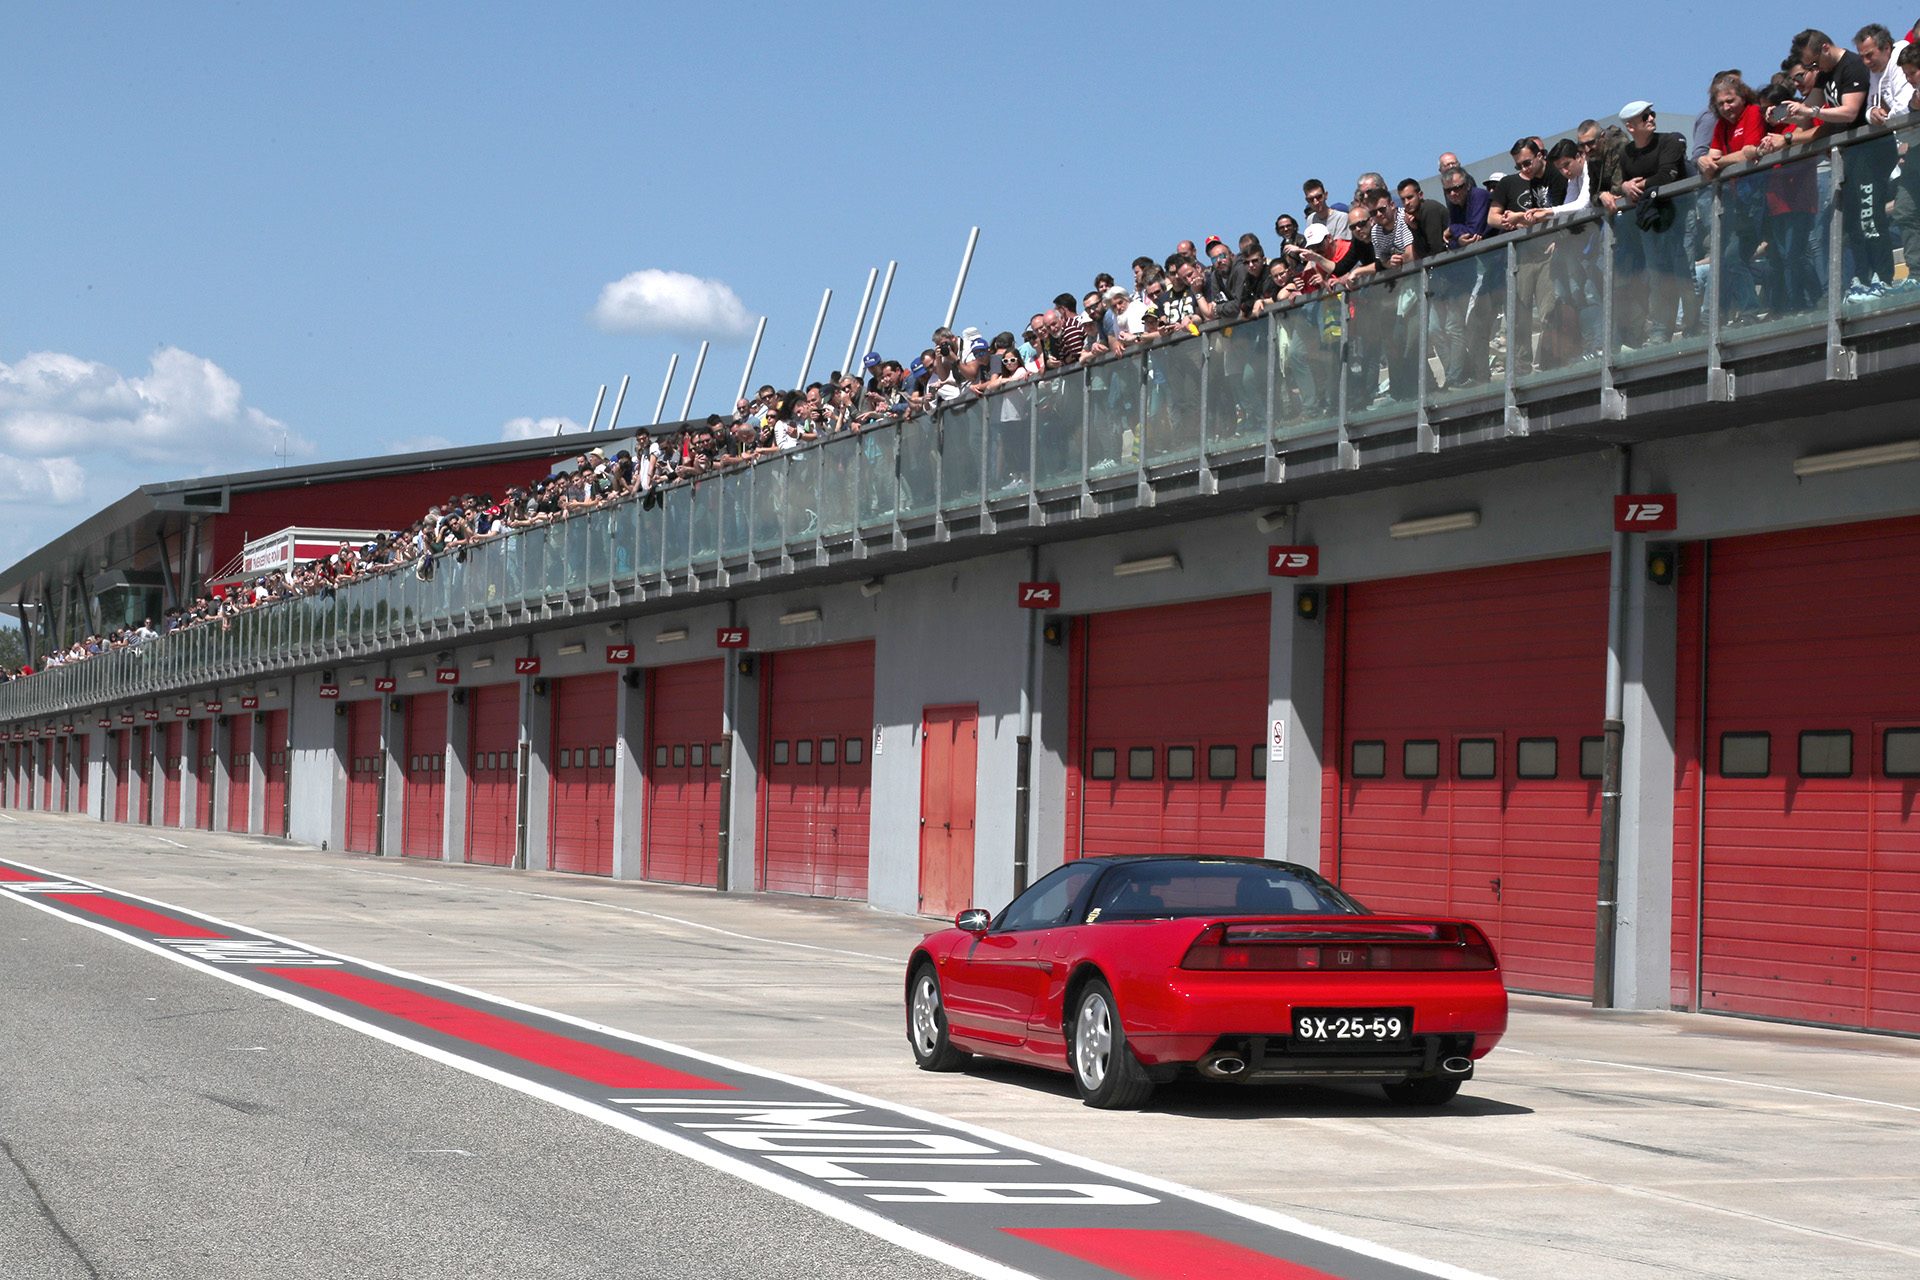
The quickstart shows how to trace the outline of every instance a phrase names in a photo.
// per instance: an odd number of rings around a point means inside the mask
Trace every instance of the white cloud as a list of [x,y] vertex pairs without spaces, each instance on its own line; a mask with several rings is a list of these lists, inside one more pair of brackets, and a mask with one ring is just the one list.
[[213,361],[172,346],[155,351],[146,372],[128,375],[100,362],[60,352],[32,352],[11,363],[0,361],[0,503],[5,503],[8,518],[0,528],[0,564],[46,540],[87,514],[144,483],[245,469],[272,461],[284,446],[286,457],[311,456],[314,446],[280,421],[247,404],[240,383]]
[[523,416],[509,420],[502,425],[500,437],[503,441],[522,441],[552,437],[559,434],[581,431],[583,426],[570,418],[550,416],[538,418]]
[[61,353],[32,352],[11,365],[0,361],[0,451],[17,457],[70,458],[93,452],[169,463],[166,479],[211,463],[230,469],[237,460],[274,457],[284,437],[288,456],[309,455],[313,447],[277,420],[246,404],[238,381],[212,361],[174,347],[163,347],[154,354],[145,375],[128,376],[104,364]]
[[756,321],[732,289],[721,281],[658,269],[639,270],[604,286],[592,314],[596,325],[611,332],[672,335],[700,338],[740,338],[751,332]]

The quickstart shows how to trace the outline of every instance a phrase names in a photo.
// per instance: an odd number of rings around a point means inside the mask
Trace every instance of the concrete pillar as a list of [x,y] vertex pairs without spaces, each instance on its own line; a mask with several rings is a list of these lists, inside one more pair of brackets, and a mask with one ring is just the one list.
[[266,773],[271,747],[267,739],[267,718],[265,711],[245,712],[253,718],[249,767],[248,811],[244,830],[251,834],[262,834],[266,829]]
[[96,728],[86,732],[89,815],[103,822],[110,818],[112,811],[112,785],[114,761],[111,757],[113,740],[108,731]]
[[470,756],[470,732],[471,690],[460,688],[449,693],[444,783],[444,815],[442,839],[443,861],[460,862],[465,861],[471,763]]
[[399,857],[403,846],[403,832],[405,784],[405,767],[408,748],[406,733],[407,699],[381,694],[379,716],[381,749],[379,831],[379,851],[382,856]]
[[1321,590],[1287,583],[1275,589],[1271,598],[1269,694],[1264,742],[1258,749],[1266,769],[1265,815],[1265,855],[1320,869],[1323,741],[1325,705],[1326,627],[1323,608],[1311,619],[1302,618],[1296,605],[1300,592]]
[[1622,787],[1614,993],[1616,1008],[1666,1009],[1671,1001],[1671,936],[1678,620],[1677,587],[1653,584],[1646,576],[1641,538],[1635,537],[1628,567],[1624,670]]
[[524,866],[528,869],[545,870],[551,867],[550,820],[552,785],[550,757],[552,702],[546,678],[536,678],[528,682],[523,693],[520,738],[523,766],[519,780],[522,798],[521,809],[525,816],[524,841]]
[[[318,697],[319,673],[307,673],[285,683],[290,708],[288,784],[289,794],[289,838],[337,851],[344,847],[346,827],[346,787],[348,752],[348,731],[344,703]],[[263,694],[262,711],[275,708]],[[256,735],[264,735],[265,725],[256,726]],[[264,770],[260,786],[264,792]]]
[[743,676],[739,671],[741,655],[728,656],[723,697],[723,728],[728,746],[727,806],[723,816],[729,836],[725,886],[734,893],[758,890],[755,853],[757,838],[758,789],[760,776],[761,709],[759,664],[765,661],[765,655],[752,655],[753,672]]
[[[1038,654],[1030,780],[1032,801],[1029,835],[1029,883],[1062,865],[1065,851],[1068,756],[1070,721],[1070,654],[1067,642],[1069,619],[1058,618],[1062,643],[1053,646],[1042,642]],[[995,911],[1011,899],[1011,882],[981,883],[977,868],[975,903]]]
[[636,667],[625,671],[617,688],[614,778],[614,821],[613,878],[635,880],[642,877],[645,824],[645,796],[643,762],[646,736],[645,683],[642,670]]

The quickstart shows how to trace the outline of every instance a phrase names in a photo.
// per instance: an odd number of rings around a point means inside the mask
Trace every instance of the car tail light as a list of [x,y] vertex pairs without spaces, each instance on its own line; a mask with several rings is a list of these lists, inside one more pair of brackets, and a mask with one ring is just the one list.
[[1485,971],[1497,968],[1494,951],[1484,932],[1470,923],[1401,921],[1347,925],[1329,920],[1296,924],[1209,925],[1195,938],[1180,967],[1192,970],[1259,971]]

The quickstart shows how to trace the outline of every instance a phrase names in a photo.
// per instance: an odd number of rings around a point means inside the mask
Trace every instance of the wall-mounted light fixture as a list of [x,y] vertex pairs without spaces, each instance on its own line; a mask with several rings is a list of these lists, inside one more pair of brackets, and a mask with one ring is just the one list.
[[559,646],[556,652],[560,656],[573,656],[585,652],[585,646],[583,642],[572,642]]
[[1920,461],[1920,439],[1809,455],[1795,460],[1792,473],[1799,478],[1904,462]]
[[778,623],[783,626],[796,625],[821,621],[822,615],[821,609],[817,608],[804,608],[788,612],[779,616]]
[[1115,576],[1130,576],[1171,570],[1177,571],[1182,569],[1182,562],[1177,554],[1169,553],[1160,555],[1119,562],[1114,567],[1112,571]]
[[1395,539],[1414,538],[1477,528],[1481,520],[1480,512],[1475,509],[1434,516],[1400,521],[1389,526],[1389,535]]
[[687,628],[681,627],[667,629],[660,631],[655,638],[656,643],[663,644],[681,642],[688,638],[689,632]]
[[494,659],[490,656],[482,656],[472,660],[471,666],[476,669],[484,669],[489,668],[494,665]]
[[859,589],[863,597],[872,598],[881,593],[885,585],[884,579],[876,577],[861,584]]

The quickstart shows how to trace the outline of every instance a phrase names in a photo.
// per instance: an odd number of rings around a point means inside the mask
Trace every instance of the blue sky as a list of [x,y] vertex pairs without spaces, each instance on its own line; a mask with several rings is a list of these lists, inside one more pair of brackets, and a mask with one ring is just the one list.
[[[1009,328],[1055,294],[1188,237],[1268,230],[1310,173],[1342,191],[1362,169],[1425,177],[1443,148],[1474,158],[1645,96],[1684,130],[1716,69],[1739,65],[1761,80],[1808,21],[1843,39],[1873,17],[1770,4],[1636,6],[1366,4],[1306,25],[1299,8],[1268,3],[952,7],[873,4],[193,4],[13,5],[0,44],[0,116],[9,123],[0,253],[0,509],[2,565],[143,481],[273,464],[279,452],[320,459],[499,439],[533,421],[586,421],[598,386],[633,375],[622,423],[649,419],[670,352],[683,353],[668,416],[678,409],[700,334],[611,329],[595,313],[604,288],[641,271],[674,271],[725,284],[750,317],[770,316],[755,382],[792,380],[824,286],[835,290],[814,375],[839,363],[868,267],[901,261],[878,346],[916,352],[942,316],[969,226],[983,228],[959,323]],[[748,344],[732,335],[714,344],[695,411],[730,403]],[[1913,16],[1878,15],[1899,33]]]

